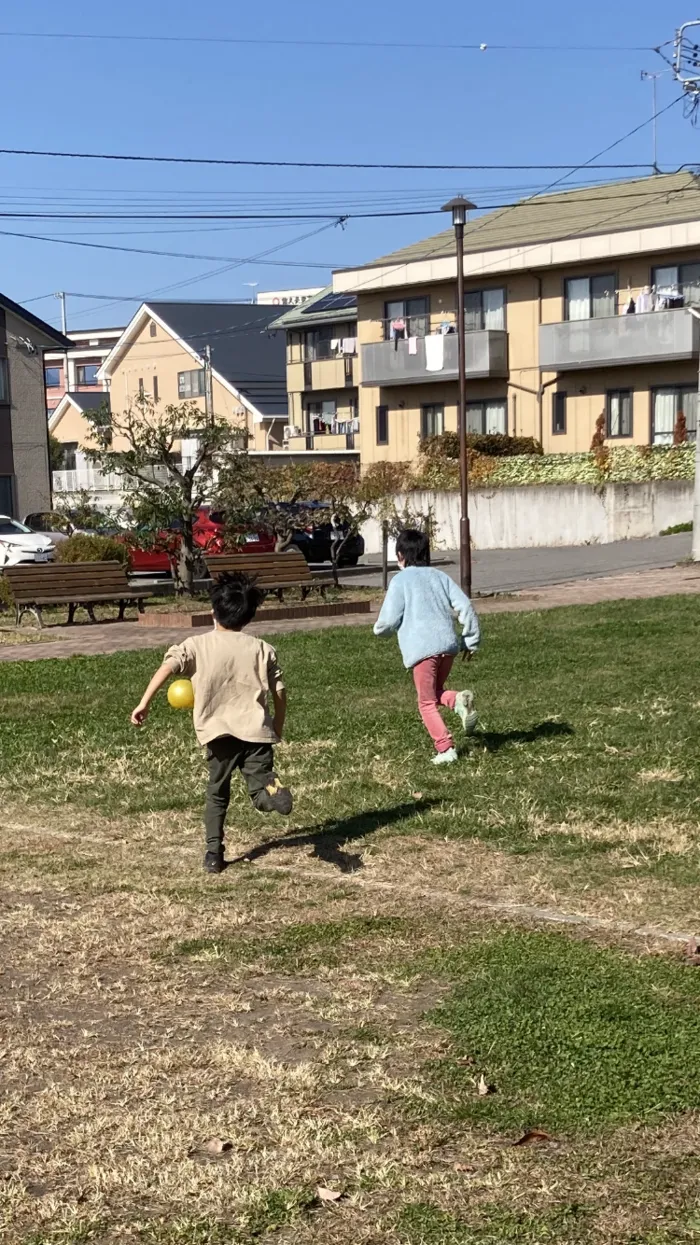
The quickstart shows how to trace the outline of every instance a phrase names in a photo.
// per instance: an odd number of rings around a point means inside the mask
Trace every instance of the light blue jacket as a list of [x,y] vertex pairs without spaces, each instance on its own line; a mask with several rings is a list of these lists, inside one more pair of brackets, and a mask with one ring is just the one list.
[[[454,581],[441,571],[428,567],[406,567],[392,578],[374,629],[376,635],[385,636],[396,632],[405,666],[411,668],[424,659],[443,654],[457,654],[462,648],[472,652],[478,647],[480,636],[479,623],[471,602]],[[456,638],[454,622],[455,613],[463,630],[461,642]]]

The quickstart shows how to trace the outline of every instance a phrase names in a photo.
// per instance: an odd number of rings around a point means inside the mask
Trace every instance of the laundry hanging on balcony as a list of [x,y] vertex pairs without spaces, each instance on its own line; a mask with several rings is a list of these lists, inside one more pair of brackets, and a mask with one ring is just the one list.
[[417,355],[417,339],[416,335],[408,338],[408,355]]
[[425,336],[426,371],[432,372],[444,370],[444,337],[441,333]]

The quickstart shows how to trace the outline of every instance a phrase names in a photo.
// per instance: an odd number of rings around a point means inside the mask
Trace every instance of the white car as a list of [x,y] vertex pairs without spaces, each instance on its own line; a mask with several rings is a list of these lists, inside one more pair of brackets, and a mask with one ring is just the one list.
[[55,547],[52,541],[47,535],[33,532],[25,525],[7,515],[0,515],[0,569],[22,563],[44,563],[53,561],[55,554]]

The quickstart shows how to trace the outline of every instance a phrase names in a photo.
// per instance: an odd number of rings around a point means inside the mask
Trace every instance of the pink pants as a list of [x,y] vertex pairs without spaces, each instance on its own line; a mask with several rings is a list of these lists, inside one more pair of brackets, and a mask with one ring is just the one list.
[[444,684],[450,673],[454,660],[453,655],[443,654],[425,659],[413,667],[413,675],[418,697],[418,707],[423,722],[435,745],[437,752],[445,752],[454,746],[452,736],[443,723],[439,710],[440,706],[454,710],[456,695],[456,691],[444,691]]

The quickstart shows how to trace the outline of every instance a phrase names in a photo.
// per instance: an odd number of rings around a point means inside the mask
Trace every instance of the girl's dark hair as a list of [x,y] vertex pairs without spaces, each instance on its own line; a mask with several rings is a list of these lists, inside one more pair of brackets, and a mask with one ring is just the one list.
[[214,618],[225,630],[239,630],[251,622],[263,600],[265,594],[257,585],[255,580],[241,572],[223,573],[215,582],[211,590],[211,599]]
[[399,534],[396,544],[397,555],[401,555],[406,566],[430,566],[430,544],[427,535],[419,530],[405,529]]

